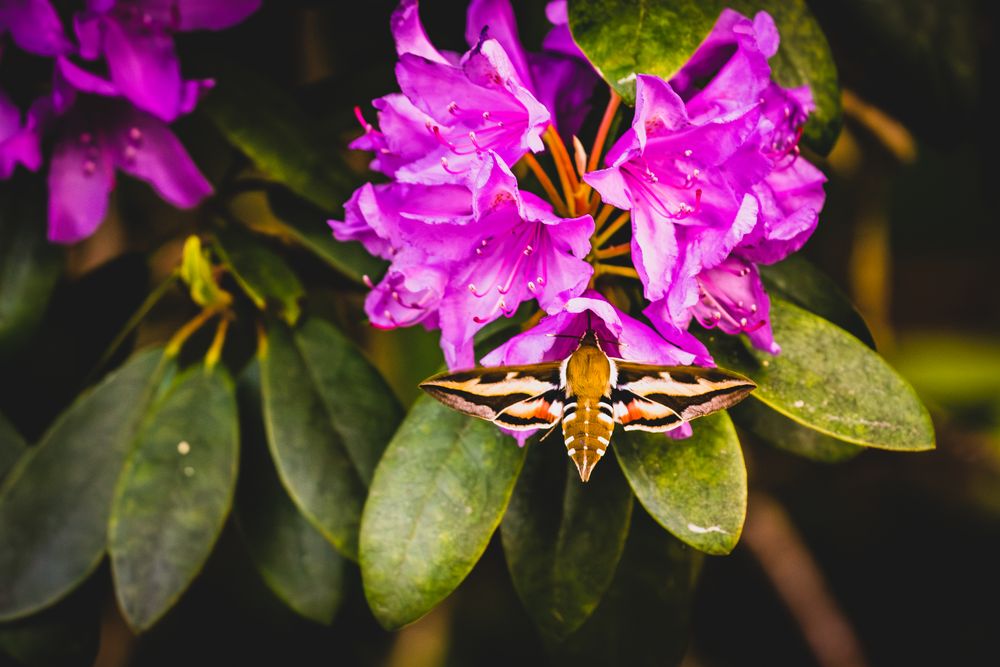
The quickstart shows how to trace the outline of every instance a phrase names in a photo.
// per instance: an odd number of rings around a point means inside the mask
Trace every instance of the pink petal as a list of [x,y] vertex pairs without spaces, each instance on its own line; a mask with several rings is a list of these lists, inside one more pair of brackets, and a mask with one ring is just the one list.
[[167,33],[156,29],[127,25],[111,17],[103,21],[104,33],[104,50],[112,80],[122,93],[140,108],[145,110],[168,122],[173,120],[179,115],[182,98],[182,80],[172,37]]
[[59,243],[74,243],[92,235],[106,215],[109,195],[114,186],[114,167],[100,134],[70,120],[70,124],[55,145],[50,163],[48,179],[49,187],[49,239]]
[[218,30],[230,27],[243,21],[253,13],[258,10],[261,4],[261,0],[178,0],[177,4],[180,21],[177,29],[182,31],[199,30]]

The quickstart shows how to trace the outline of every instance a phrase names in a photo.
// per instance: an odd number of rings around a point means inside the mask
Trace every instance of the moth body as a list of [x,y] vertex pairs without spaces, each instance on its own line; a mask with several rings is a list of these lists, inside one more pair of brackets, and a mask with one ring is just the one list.
[[617,373],[614,363],[600,348],[595,337],[591,334],[584,337],[580,345],[565,362],[565,401],[561,424],[567,453],[574,462],[583,481],[587,481],[595,465],[604,456],[609,445],[614,425],[611,397],[613,378]]

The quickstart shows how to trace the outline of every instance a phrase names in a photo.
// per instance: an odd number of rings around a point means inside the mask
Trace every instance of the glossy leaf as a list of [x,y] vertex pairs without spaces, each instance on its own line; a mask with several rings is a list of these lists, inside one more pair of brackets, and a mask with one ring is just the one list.
[[870,347],[875,349],[875,343],[867,324],[846,295],[833,280],[810,262],[799,254],[794,254],[774,265],[759,265],[762,278],[769,291],[776,291],[788,300],[835,324],[853,335]]
[[731,416],[737,425],[748,430],[773,446],[791,453],[820,462],[833,463],[849,460],[864,451],[862,447],[842,441],[801,425],[773,410],[759,401],[746,400],[730,410]]
[[4,183],[0,204],[0,360],[9,357],[30,337],[42,320],[50,296],[60,276],[61,262],[60,251],[45,239],[45,192],[39,183],[21,176]]
[[20,434],[7,420],[1,412],[0,415],[0,482],[9,470],[26,450],[26,444]]
[[346,167],[330,147],[319,144],[313,139],[310,120],[285,92],[270,82],[245,69],[230,67],[218,76],[219,86],[200,104],[199,109],[205,111],[231,143],[249,156],[262,171],[329,212],[335,211],[354,187]]
[[524,460],[524,450],[490,423],[458,413],[425,396],[417,400],[380,461],[372,483],[361,526],[360,561],[366,597],[374,615],[386,628],[396,628],[418,619],[445,598],[461,583],[481,556],[504,513]]
[[221,259],[243,290],[259,309],[264,310],[273,307],[278,316],[291,326],[297,322],[301,312],[299,301],[305,294],[304,288],[296,275],[284,260],[252,236],[234,229],[228,229],[216,233]]
[[137,631],[147,630],[175,604],[207,560],[230,510],[235,484],[238,453],[238,433],[235,397],[231,380],[221,367],[209,369],[199,364],[178,375],[149,411],[117,485],[108,527],[108,543],[118,603],[128,624]]
[[386,261],[372,255],[358,242],[340,242],[335,239],[326,221],[330,216],[321,209],[291,193],[272,187],[268,192],[268,201],[273,214],[283,225],[283,233],[315,255],[330,266],[358,284],[363,284],[365,275],[377,282],[385,272],[388,265]]
[[37,445],[12,469],[0,490],[0,614],[0,620],[21,617],[54,603],[75,588],[99,563],[105,551],[107,526],[114,489],[138,428],[160,380],[169,370],[170,363],[161,363],[162,353],[156,349],[136,355],[92,390],[80,397],[56,422]]
[[625,545],[634,495],[616,465],[599,467],[589,483],[582,484],[559,443],[531,441],[527,445],[527,459],[501,526],[504,551],[514,585],[529,614],[545,636],[560,639],[575,631],[593,612],[610,584]]
[[700,554],[685,545],[658,527],[642,509],[634,513],[624,553],[611,586],[593,615],[579,630],[556,647],[556,664],[577,667],[620,665],[639,667],[659,667],[679,664],[686,650],[689,638],[690,617],[696,577],[702,559]]
[[743,339],[713,334],[709,338],[709,346],[718,365],[746,374],[759,385],[752,396],[800,424],[849,443],[885,449],[915,451],[934,448],[934,433],[930,417],[911,386],[878,355],[853,336],[827,321],[780,298],[771,297],[771,317],[775,340],[781,345],[782,354],[775,356],[750,348]]
[[345,561],[322,535],[304,518],[281,485],[267,450],[261,406],[259,372],[255,363],[251,371],[243,375],[239,390],[243,461],[236,507],[239,526],[254,564],[268,587],[293,610],[304,617],[326,625],[331,622],[342,598]]
[[709,554],[727,554],[734,548],[740,537],[746,513],[747,491],[746,471],[740,444],[729,416],[724,411],[695,420],[692,424],[694,433],[689,439],[675,440],[662,434],[633,431],[616,433],[613,446],[622,469],[640,502],[657,522],[687,544]]
[[269,328],[267,345],[261,351],[262,390],[265,420],[270,448],[283,484],[304,515],[342,554],[352,559],[357,559],[357,532],[368,485],[380,456],[402,418],[402,410],[382,378],[348,339],[329,323],[313,318],[294,332],[278,324]]
[[815,150],[826,153],[831,149],[839,131],[841,119],[840,97],[836,68],[824,35],[803,0],[764,0],[758,3],[747,0],[569,0],[569,22],[574,39],[605,80],[630,104],[635,100],[635,74],[653,74],[667,81],[683,66],[710,31],[722,9],[730,7],[750,17],[760,10],[768,11],[776,21],[781,37],[781,47],[771,63],[774,79],[785,87],[810,86],[817,105],[805,129],[804,137]]

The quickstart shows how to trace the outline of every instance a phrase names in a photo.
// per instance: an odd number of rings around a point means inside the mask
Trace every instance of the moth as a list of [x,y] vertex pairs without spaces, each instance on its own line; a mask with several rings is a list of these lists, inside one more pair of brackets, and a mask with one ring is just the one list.
[[511,430],[553,429],[561,423],[567,454],[575,463],[582,481],[587,482],[594,467],[607,452],[615,424],[620,424],[627,430],[666,432],[694,419],[735,405],[756,388],[755,383],[742,375],[718,368],[647,365],[610,357],[602,350],[595,332],[589,328],[581,337],[577,348],[565,360],[517,366],[480,368],[436,375],[421,383],[420,387],[447,406],[469,415],[484,419]]

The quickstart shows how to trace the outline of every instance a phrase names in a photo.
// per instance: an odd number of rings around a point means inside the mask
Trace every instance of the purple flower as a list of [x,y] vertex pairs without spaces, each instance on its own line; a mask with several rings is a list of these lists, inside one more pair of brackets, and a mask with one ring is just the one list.
[[[175,206],[187,208],[195,205],[212,192],[212,187],[195,165],[182,145],[163,121],[121,99],[115,86],[78,68],[66,60],[59,58],[52,97],[42,99],[36,106],[47,127],[51,127],[55,137],[49,173],[49,239],[62,243],[76,242],[92,234],[105,217],[109,193],[114,188],[115,170],[119,169],[151,184],[161,197]],[[194,104],[193,99],[186,102],[185,110]]]
[[24,50],[41,56],[53,56],[68,53],[74,47],[66,37],[59,18],[48,0],[3,0],[0,4],[0,37],[9,31],[15,43]]
[[395,71],[403,94],[393,94],[373,101],[378,112],[378,128],[361,119],[366,133],[350,147],[376,152],[371,168],[402,181],[428,184],[465,182],[476,174],[485,151],[493,150],[508,164],[512,164],[529,151],[542,151],[541,135],[556,118],[565,131],[576,131],[586,112],[586,102],[593,90],[597,77],[579,60],[559,54],[528,54],[522,47],[508,0],[473,0],[468,11],[467,36],[471,50],[462,56],[438,51],[428,39],[419,18],[417,0],[402,0],[390,21],[400,59]]
[[521,192],[512,173],[501,158],[491,150],[469,186],[451,184],[429,185],[399,183],[363,186],[347,204],[344,221],[330,221],[339,240],[360,240],[373,252],[392,261],[388,274],[373,290],[366,302],[366,310],[373,325],[386,328],[422,323],[429,328],[440,326],[446,361],[453,368],[472,365],[472,338],[479,329],[502,315],[510,316],[521,302],[535,299],[543,309],[553,311],[584,290],[593,270],[583,258],[589,250],[593,224],[591,216],[568,219],[557,218],[549,204],[530,193]]
[[74,26],[80,45],[80,55],[89,61],[104,55],[111,80],[120,93],[140,108],[168,122],[183,114],[197,82],[186,82],[182,80],[172,34],[179,31],[217,30],[231,26],[242,21],[260,7],[260,0],[87,0],[87,10],[76,15]]
[[30,113],[26,123],[22,126],[20,110],[0,88],[0,180],[9,178],[18,163],[33,171],[39,168],[41,161],[39,138],[36,129],[37,121]]
[[633,125],[610,150],[606,159],[612,167],[585,175],[585,180],[598,191],[605,202],[632,212],[632,257],[650,301],[666,299],[669,312],[683,315],[697,300],[696,276],[704,267],[718,265],[756,224],[759,207],[753,197],[733,189],[727,174],[728,162],[736,156],[748,158],[738,152],[761,119],[756,105],[735,109],[719,117],[696,123],[689,118],[683,102],[667,83],[653,76],[641,75],[637,78],[637,99]]
[[[566,359],[576,348],[580,339],[589,327],[593,328],[603,351],[609,356],[639,363],[662,365],[689,365],[697,362],[711,365],[703,346],[692,337],[692,348],[686,349],[666,340],[649,327],[619,310],[594,291],[588,291],[579,297],[569,300],[561,310],[542,319],[535,327],[514,337],[482,358],[481,363],[486,366],[503,366],[538,363]],[[690,425],[685,425],[669,433],[673,437],[688,437],[691,433]]]

